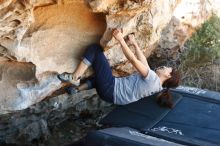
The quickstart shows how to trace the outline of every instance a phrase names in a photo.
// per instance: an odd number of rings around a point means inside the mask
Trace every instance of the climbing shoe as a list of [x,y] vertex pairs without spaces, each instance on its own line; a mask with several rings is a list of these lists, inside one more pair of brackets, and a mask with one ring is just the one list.
[[73,74],[71,73],[64,72],[64,73],[58,75],[58,77],[61,81],[66,82],[68,82],[74,85],[75,86],[79,86],[80,84],[80,78],[76,80],[73,78]]

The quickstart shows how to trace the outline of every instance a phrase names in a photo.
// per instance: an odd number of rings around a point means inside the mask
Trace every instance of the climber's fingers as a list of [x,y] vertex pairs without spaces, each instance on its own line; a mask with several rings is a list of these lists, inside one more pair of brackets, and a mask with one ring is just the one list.
[[116,40],[120,40],[123,39],[123,34],[122,34],[120,29],[116,28],[117,29],[113,29],[113,36],[114,36]]

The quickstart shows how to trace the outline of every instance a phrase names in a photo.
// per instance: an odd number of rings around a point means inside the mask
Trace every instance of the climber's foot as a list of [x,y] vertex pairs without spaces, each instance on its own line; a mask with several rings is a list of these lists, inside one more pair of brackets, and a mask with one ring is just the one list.
[[79,77],[76,81],[74,78],[72,73],[69,73],[65,72],[63,73],[58,75],[58,77],[61,81],[66,82],[68,82],[74,85],[75,86],[79,86],[80,84],[80,79]]

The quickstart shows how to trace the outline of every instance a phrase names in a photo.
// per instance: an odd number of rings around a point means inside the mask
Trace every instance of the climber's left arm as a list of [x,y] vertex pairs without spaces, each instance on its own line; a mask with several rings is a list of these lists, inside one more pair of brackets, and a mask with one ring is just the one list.
[[118,40],[122,47],[122,50],[124,54],[126,57],[137,70],[143,77],[147,77],[149,71],[149,67],[147,66],[139,60],[138,60],[134,54],[130,49],[126,43],[124,39],[120,30],[116,29],[113,32],[114,37]]

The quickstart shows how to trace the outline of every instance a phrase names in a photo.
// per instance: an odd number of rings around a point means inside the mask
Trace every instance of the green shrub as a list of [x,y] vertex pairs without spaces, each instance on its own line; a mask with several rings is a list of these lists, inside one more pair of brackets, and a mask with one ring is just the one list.
[[181,69],[185,70],[188,68],[194,68],[204,66],[205,64],[209,64],[213,62],[213,60],[219,59],[220,57],[220,19],[218,16],[214,15],[211,18],[204,23],[203,24],[200,29],[198,29],[186,43],[185,46],[186,49],[187,47],[186,53],[182,57],[183,68]]

